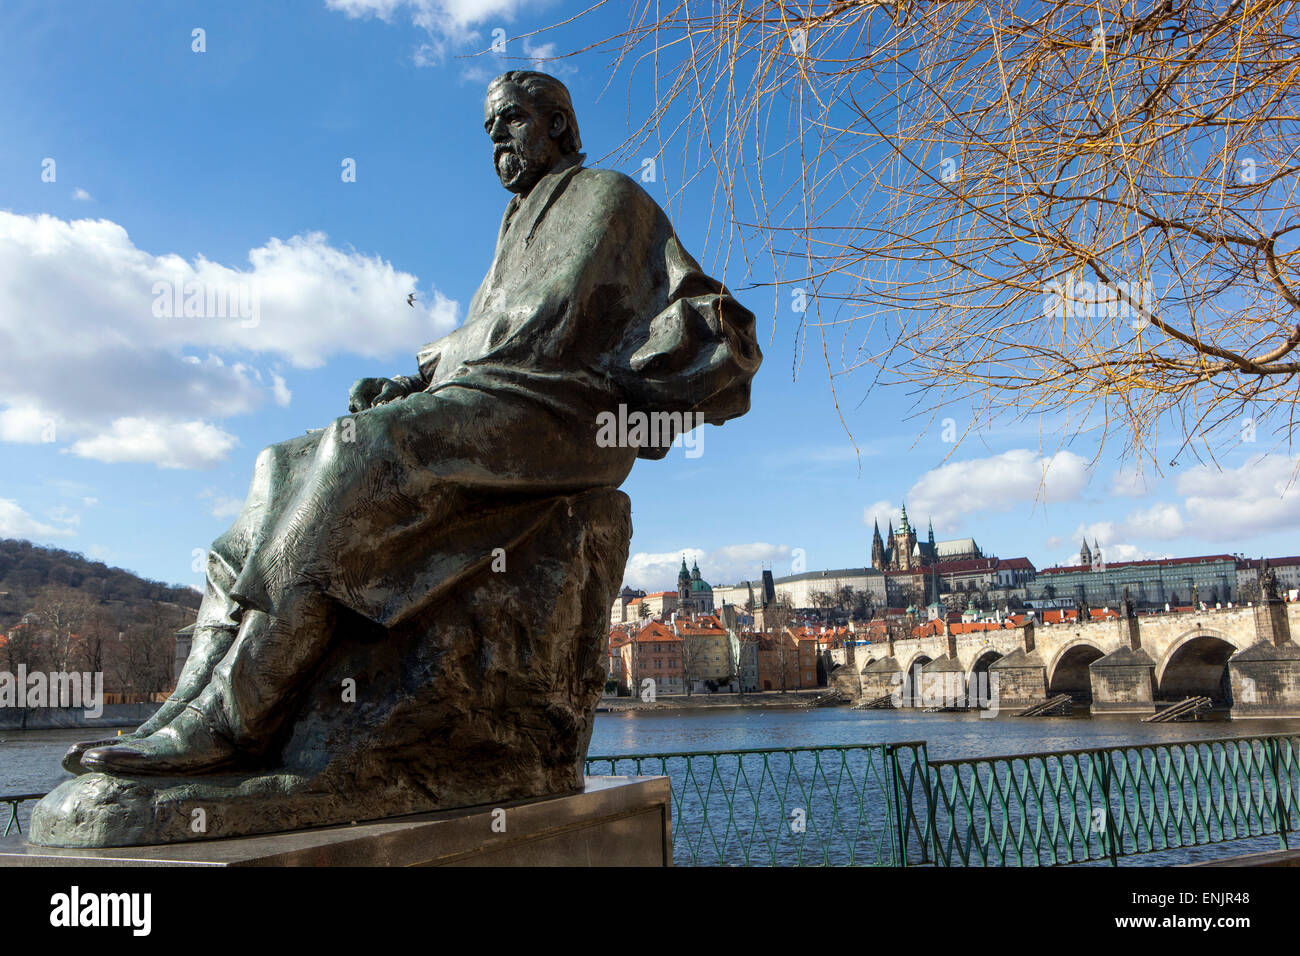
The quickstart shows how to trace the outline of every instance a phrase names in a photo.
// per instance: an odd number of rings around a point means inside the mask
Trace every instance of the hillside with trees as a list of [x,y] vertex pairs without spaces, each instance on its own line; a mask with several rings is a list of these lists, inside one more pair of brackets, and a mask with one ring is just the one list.
[[40,547],[24,540],[0,539],[0,669],[14,674],[21,663],[30,671],[85,671],[103,673],[106,689],[127,699],[147,699],[171,687],[175,649],[175,631],[194,620],[201,596],[194,588],[162,584],[65,550]]
[[120,568],[112,568],[101,562],[88,559],[80,553],[38,546],[24,540],[0,539],[0,631],[5,631],[32,610],[40,593],[50,587],[66,588],[83,594],[95,604],[114,605],[133,610],[158,602],[197,609],[201,598],[201,593],[192,588],[149,580]]

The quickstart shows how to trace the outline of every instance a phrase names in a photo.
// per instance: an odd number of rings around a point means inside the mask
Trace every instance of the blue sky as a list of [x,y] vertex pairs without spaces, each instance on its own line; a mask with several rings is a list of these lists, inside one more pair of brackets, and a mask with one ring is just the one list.
[[[622,29],[626,10],[616,4],[571,27],[530,38],[524,34],[578,12],[584,4],[503,0],[299,0],[283,3],[51,3],[8,0],[0,12],[0,428],[0,534],[66,548],[169,582],[201,584],[193,559],[232,520],[260,448],[346,413],[347,388],[359,376],[414,372],[416,348],[457,325],[489,264],[506,195],[495,178],[480,114],[486,78],[534,63],[560,75],[572,90],[589,162],[641,173],[638,156],[602,160],[642,120],[651,90],[610,75],[609,57],[594,53],[547,64],[544,59]],[[939,421],[911,418],[912,398],[894,389],[867,391],[867,374],[838,378],[840,405],[860,458],[836,414],[817,342],[796,360],[796,315],[768,288],[736,292],[756,314],[765,357],[747,417],[704,431],[702,456],[639,462],[627,484],[636,530],[626,580],[644,588],[671,587],[683,551],[716,583],[754,575],[764,563],[787,574],[801,549],[808,569],[868,563],[872,517],[886,521],[906,498],[911,519],[942,537],[968,535],[1001,557],[1028,555],[1040,568],[1076,554],[1081,533],[1100,540],[1111,559],[1208,552],[1291,554],[1300,505],[1288,487],[1296,461],[1259,443],[1230,450],[1217,468],[1189,462],[1139,483],[1115,455],[1078,442],[1062,450],[1052,422],[997,423],[953,450]],[[670,213],[685,246],[735,291],[770,280],[759,255],[751,275],[738,254],[722,259],[706,183],[700,181],[671,203]],[[258,319],[158,316],[154,283],[194,278],[258,290]],[[645,188],[663,204],[679,187],[670,156]],[[506,55],[486,53],[496,29],[506,38]]]

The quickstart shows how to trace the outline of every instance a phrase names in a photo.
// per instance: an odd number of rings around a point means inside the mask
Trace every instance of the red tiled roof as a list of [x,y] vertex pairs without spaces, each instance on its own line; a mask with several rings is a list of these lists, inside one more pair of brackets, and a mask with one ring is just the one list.
[[[1287,556],[1289,557],[1268,558],[1269,566],[1291,566],[1300,565],[1300,556]],[[1239,568],[1243,567],[1258,570],[1260,559],[1238,559],[1237,564]]]
[[[1219,561],[1236,561],[1233,555],[1224,554],[1175,558],[1169,558],[1119,562],[1106,562],[1106,570],[1120,568],[1160,566],[1172,566]],[[1094,570],[1088,565],[1048,567],[1037,572],[1041,575],[1046,575],[1068,573],[1075,573]]]
[[1003,559],[999,560],[999,568],[1003,567],[1015,570],[1029,570],[1033,571],[1037,569],[1027,557],[1018,557],[1017,558]]
[[631,640],[638,642],[653,642],[676,641],[682,640],[671,629],[656,621],[650,621],[641,628]]

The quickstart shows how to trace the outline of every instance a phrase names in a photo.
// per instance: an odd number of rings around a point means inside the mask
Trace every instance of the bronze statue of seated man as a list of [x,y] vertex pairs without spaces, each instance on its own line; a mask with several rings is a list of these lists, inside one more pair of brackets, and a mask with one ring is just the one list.
[[[349,413],[316,432],[266,448],[258,457],[248,497],[232,527],[212,544],[192,649],[173,696],[138,731],[117,739],[73,746],[64,767],[82,776],[61,785],[33,813],[34,841],[66,846],[195,838],[178,825],[134,819],[194,799],[240,807],[210,837],[432,809],[541,793],[577,783],[601,684],[608,608],[621,581],[631,531],[626,496],[617,491],[637,458],[663,458],[674,435],[703,421],[716,425],[748,411],[750,382],[761,361],[750,314],[683,249],[661,208],[627,175],[583,167],[577,121],[565,86],[546,74],[513,70],[490,83],[483,116],[498,177],[510,193],[491,266],[459,329],[419,350],[416,375],[357,381],[349,396]],[[602,416],[639,414],[671,424],[613,442],[601,428]],[[252,820],[256,800],[276,808]]]

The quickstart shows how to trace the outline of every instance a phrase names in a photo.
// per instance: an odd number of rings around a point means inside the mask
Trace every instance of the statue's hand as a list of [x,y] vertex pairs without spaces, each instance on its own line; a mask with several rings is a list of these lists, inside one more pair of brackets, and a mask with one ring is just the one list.
[[385,378],[361,378],[354,383],[349,394],[349,411],[355,413],[406,397],[411,392],[404,384]]

